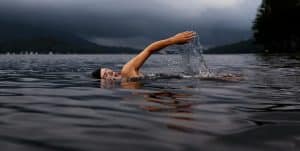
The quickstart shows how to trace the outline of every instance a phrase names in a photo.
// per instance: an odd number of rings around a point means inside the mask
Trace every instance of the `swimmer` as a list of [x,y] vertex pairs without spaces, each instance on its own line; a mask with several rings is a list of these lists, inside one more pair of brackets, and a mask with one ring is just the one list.
[[115,80],[126,79],[143,77],[143,75],[140,71],[140,69],[147,59],[154,53],[160,50],[169,46],[179,44],[179,45],[188,43],[189,42],[196,37],[196,32],[190,31],[184,31],[186,32],[179,33],[169,38],[154,42],[148,46],[136,56],[134,57],[126,63],[123,67],[120,72],[116,72],[111,69],[107,68],[100,68],[93,72],[92,75],[94,78],[111,80]]

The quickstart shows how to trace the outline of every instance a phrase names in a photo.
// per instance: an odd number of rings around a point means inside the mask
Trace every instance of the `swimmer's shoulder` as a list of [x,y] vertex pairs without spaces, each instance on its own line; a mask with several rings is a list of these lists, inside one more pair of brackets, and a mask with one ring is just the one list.
[[138,71],[134,70],[129,70],[131,71],[125,71],[121,72],[122,78],[130,78],[128,79],[133,78],[143,78],[144,76],[144,74]]

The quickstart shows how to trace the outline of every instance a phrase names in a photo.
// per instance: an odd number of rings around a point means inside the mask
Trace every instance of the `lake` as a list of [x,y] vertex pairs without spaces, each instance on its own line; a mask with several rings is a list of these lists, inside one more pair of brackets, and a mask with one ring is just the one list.
[[300,57],[291,55],[261,55],[247,54],[243,55],[204,55],[210,69],[216,73],[223,73],[238,74],[242,76],[242,80],[235,81],[227,80],[192,78],[179,78],[175,76],[183,72],[181,57],[177,55],[152,55],[141,71],[147,75],[162,73],[172,76],[166,76],[137,80],[125,83],[99,80],[90,78],[90,73],[100,66],[120,70],[123,64],[130,59],[133,55],[0,55],[0,149],[7,151],[33,151],[37,150],[70,151],[93,151],[106,150],[151,151],[155,150],[186,151],[200,150],[209,151],[295,151],[300,149]]

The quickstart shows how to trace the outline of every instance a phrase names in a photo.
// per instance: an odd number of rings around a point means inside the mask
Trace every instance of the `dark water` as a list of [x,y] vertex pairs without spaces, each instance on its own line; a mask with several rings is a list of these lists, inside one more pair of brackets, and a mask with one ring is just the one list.
[[[34,56],[11,56],[1,55],[0,60],[0,150],[17,151],[53,150],[88,151],[111,150],[127,150],[131,151],[152,150],[165,150],[180,151],[184,150],[225,151],[296,151],[300,149],[300,58],[293,56],[222,55],[205,55],[208,64],[214,72],[241,74],[244,80],[234,81],[188,78],[158,78],[141,80],[125,83],[104,81],[100,82],[89,77],[89,73],[100,65],[118,69],[132,56],[126,55],[56,55]],[[144,67],[143,72],[147,74],[160,73],[175,75],[182,72],[180,65],[180,57],[175,55],[156,55],[151,58]]]

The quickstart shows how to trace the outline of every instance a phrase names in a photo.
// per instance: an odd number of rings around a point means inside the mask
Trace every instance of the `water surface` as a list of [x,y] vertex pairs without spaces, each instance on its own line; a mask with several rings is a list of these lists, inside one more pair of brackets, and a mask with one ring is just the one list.
[[[300,78],[300,58],[292,56],[226,55],[206,55],[205,58],[210,68],[216,73],[230,73],[242,75],[244,80],[238,81],[231,81],[211,79],[164,77],[158,77],[151,79],[144,79],[125,83],[117,82],[99,81],[90,77],[90,72],[99,66],[108,67],[118,70],[132,55],[0,55],[0,146],[1,150],[17,151],[22,150],[54,150],[87,151],[110,150],[147,150],[164,150],[181,151],[185,150],[226,151],[254,150],[273,151],[300,150]],[[183,72],[180,55],[153,55],[143,68],[145,74],[161,73],[171,75],[177,75]]]

